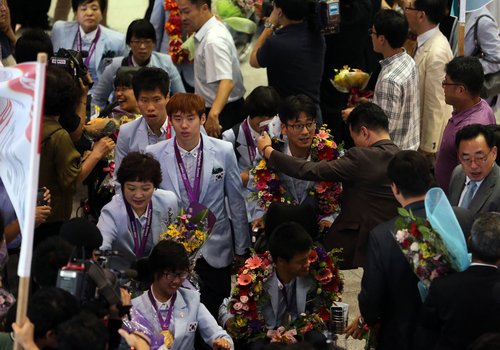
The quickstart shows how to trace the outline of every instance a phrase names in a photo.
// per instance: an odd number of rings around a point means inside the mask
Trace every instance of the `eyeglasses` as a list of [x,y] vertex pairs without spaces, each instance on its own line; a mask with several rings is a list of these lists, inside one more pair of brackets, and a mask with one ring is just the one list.
[[174,272],[168,271],[164,271],[163,274],[168,280],[173,280],[177,277],[183,280],[187,278],[189,275],[190,274],[189,271]]
[[151,39],[134,39],[129,42],[133,45],[138,45],[136,46],[143,45],[147,45],[145,46],[151,45],[155,42]]
[[382,34],[379,34],[372,29],[371,28],[368,30],[368,34],[371,35],[373,35],[371,34],[378,36]]
[[445,80],[443,80],[441,84],[443,86],[441,87],[448,86],[456,86],[465,85],[462,83],[450,83]]
[[287,126],[296,132],[300,132],[301,131],[305,128],[310,131],[315,129],[316,127],[316,122],[308,122],[310,123],[298,124],[292,124],[294,125],[287,124]]
[[480,165],[484,164],[487,162],[488,158],[491,153],[491,149],[486,155],[477,155],[471,158],[462,157],[461,155],[460,160],[460,161],[466,165],[470,166],[472,164],[473,160],[475,164]]

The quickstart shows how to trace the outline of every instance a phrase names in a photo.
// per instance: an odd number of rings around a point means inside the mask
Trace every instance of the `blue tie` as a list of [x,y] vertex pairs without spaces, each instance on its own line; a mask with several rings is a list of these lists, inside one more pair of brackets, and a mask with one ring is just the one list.
[[471,202],[475,193],[477,187],[477,183],[474,181],[469,181],[468,186],[467,184],[467,189],[463,197],[460,207],[468,209]]

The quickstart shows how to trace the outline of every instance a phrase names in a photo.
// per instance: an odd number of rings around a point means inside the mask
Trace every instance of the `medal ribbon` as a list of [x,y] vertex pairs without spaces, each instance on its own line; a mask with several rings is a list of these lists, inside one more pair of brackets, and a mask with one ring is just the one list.
[[134,243],[134,252],[137,258],[142,257],[144,253],[149,236],[151,231],[152,216],[153,208],[153,204],[151,200],[149,204],[147,210],[147,219],[145,227],[142,233],[142,237],[139,242],[139,236],[137,224],[134,213],[130,205],[125,198],[124,194],[123,196],[124,200],[131,227]]
[[155,311],[162,330],[169,330],[171,319],[172,313],[174,308],[174,304],[176,299],[176,293],[172,296],[170,306],[169,308],[165,319],[163,318],[155,300],[153,296],[151,288],[148,291],[148,296],[153,307]]
[[196,160],[195,179],[192,187],[189,180],[185,166],[181,157],[179,149],[177,145],[176,138],[174,140],[174,148],[176,159],[183,183],[189,199],[190,203],[194,202],[197,203],[199,202],[201,175],[203,155],[203,139],[200,135],[200,144]]
[[248,124],[248,120],[244,120],[242,124],[242,127],[247,145],[248,152],[249,156],[250,164],[253,164],[254,161],[256,156],[256,147]]
[[[94,39],[93,40],[89,49],[88,56],[85,58],[84,63],[85,66],[88,67],[90,62],[91,57],[93,54],[96,48],[97,41],[99,40],[100,36],[100,28],[98,25],[96,34]],[[82,50],[82,40],[80,30],[78,27],[76,41],[77,39],[77,50],[81,52]]]

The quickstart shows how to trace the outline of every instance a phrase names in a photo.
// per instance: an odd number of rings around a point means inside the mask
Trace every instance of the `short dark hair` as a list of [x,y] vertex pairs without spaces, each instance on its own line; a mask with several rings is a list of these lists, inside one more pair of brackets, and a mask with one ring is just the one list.
[[277,114],[281,99],[277,91],[273,87],[263,86],[258,86],[249,94],[245,100],[245,104],[244,106],[246,114],[252,119],[255,117],[260,116],[272,117]]
[[125,67],[120,67],[117,71],[114,80],[114,87],[125,87],[132,88],[132,82],[135,75],[138,70],[137,67],[127,67],[123,66]]
[[388,132],[388,128],[389,124],[388,118],[384,111],[377,105],[368,101],[367,103],[362,103],[353,109],[346,121],[348,125],[354,132],[358,133],[363,125],[368,129],[375,131],[384,131]]
[[130,44],[132,37],[139,39],[152,39],[156,44],[156,33],[154,28],[150,21],[143,19],[138,19],[131,22],[127,29],[126,36],[126,44]]
[[42,52],[47,54],[50,58],[54,53],[53,45],[49,35],[45,31],[41,29],[35,28],[28,28],[21,36],[17,41],[15,47],[15,58],[17,63],[21,63],[25,62],[36,61],[38,53]]
[[296,255],[307,251],[311,249],[313,244],[311,237],[305,229],[299,224],[295,222],[288,222],[279,225],[272,233],[269,239],[269,251],[274,261],[277,261],[278,257],[280,257],[288,262]]
[[431,185],[432,178],[431,178],[429,165],[425,157],[417,151],[409,150],[397,152],[390,161],[387,170],[389,179],[394,183],[405,198],[414,197],[424,195],[429,189]]
[[415,0],[414,7],[419,10],[424,11],[428,19],[431,23],[438,24],[442,21],[446,14],[447,10],[447,0]]
[[186,113],[196,112],[200,118],[205,112],[205,101],[203,97],[199,95],[192,93],[183,93],[179,92],[172,96],[169,100],[166,107],[167,114],[171,117],[177,112]]
[[103,321],[99,319],[94,315],[87,312],[82,312],[62,324],[60,324],[57,330],[58,349],[63,350],[86,350],[88,349],[103,350],[107,349],[109,335]]
[[151,181],[156,189],[157,189],[162,181],[162,173],[160,164],[152,155],[139,152],[129,152],[123,159],[117,172],[117,180],[123,188],[123,187],[127,181],[138,181],[142,182]]
[[[96,0],[72,0],[72,8],[74,12],[76,12],[79,6],[88,4],[93,2]],[[106,10],[107,6],[107,0],[97,0],[100,6],[101,13],[102,12],[104,12]]]
[[457,132],[455,139],[455,145],[457,152],[461,141],[466,140],[470,140],[475,138],[481,135],[484,137],[487,144],[490,149],[496,146],[496,141],[494,133],[492,129],[487,126],[480,124],[472,124],[464,127]]
[[35,332],[34,336],[35,340],[44,337],[48,331],[53,331],[57,334],[57,327],[64,322],[68,320],[78,313],[80,309],[79,303],[73,295],[66,291],[55,287],[42,287],[30,297],[27,311],[27,315],[30,320],[35,326]]
[[53,116],[59,116],[63,114],[67,115],[75,111],[77,102],[79,97],[79,89],[74,79],[67,72],[60,68],[48,65],[47,67],[45,83],[44,106],[44,115]]
[[486,263],[492,264],[496,264],[500,257],[500,213],[495,212],[481,213],[474,222],[472,226],[469,245],[473,258],[478,259]]
[[381,10],[375,15],[373,25],[378,35],[383,35],[393,49],[399,48],[403,46],[406,40],[408,31],[408,23],[406,17],[402,14],[398,12],[393,10],[388,9],[386,10]]
[[59,269],[67,265],[75,249],[75,247],[59,236],[52,236],[43,240],[34,250],[32,264],[32,277],[34,282],[41,287],[54,287],[56,284]]
[[476,97],[480,95],[484,80],[484,70],[478,58],[470,56],[460,56],[452,59],[446,66],[446,74],[451,78],[453,82],[463,84],[469,92],[471,96]]
[[307,0],[275,0],[274,2],[275,6],[281,9],[286,17],[291,20],[300,20],[304,19],[308,16],[308,12],[309,8]]
[[139,96],[142,91],[153,91],[159,89],[164,96],[168,95],[170,88],[170,79],[168,73],[164,70],[160,68],[152,67],[143,67],[137,71],[133,78],[132,83],[134,94],[137,100],[139,99]]
[[174,272],[179,271],[185,271],[190,269],[190,262],[186,250],[182,244],[169,240],[161,240],[153,249],[149,257],[149,269],[155,281],[166,270]]
[[314,121],[316,121],[317,115],[317,107],[313,100],[309,97],[300,93],[299,95],[295,95],[289,96],[281,103],[279,110],[279,116],[281,123],[286,124],[291,120],[295,120],[299,118],[300,113],[304,113]]

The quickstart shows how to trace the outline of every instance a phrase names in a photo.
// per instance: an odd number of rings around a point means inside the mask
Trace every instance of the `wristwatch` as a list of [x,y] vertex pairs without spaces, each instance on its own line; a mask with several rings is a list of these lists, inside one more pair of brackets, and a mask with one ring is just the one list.
[[265,28],[269,28],[274,31],[276,29],[276,25],[274,24],[270,21],[265,21],[264,26]]

